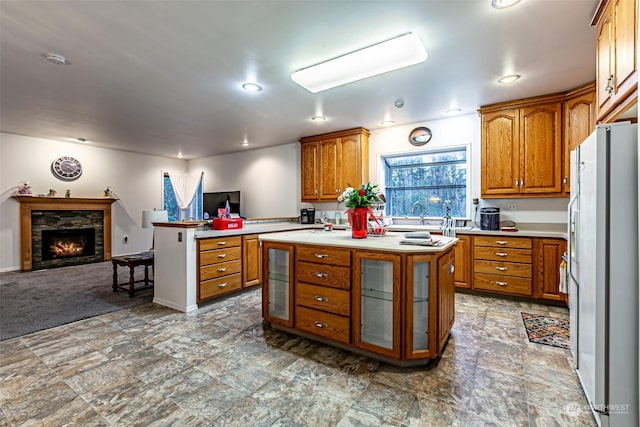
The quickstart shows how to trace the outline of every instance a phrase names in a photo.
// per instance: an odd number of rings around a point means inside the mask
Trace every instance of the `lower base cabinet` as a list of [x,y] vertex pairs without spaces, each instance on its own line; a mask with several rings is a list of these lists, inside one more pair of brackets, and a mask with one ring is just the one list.
[[402,366],[424,364],[441,353],[453,325],[455,309],[454,247],[431,253],[400,253],[317,246],[297,243],[286,243],[262,241],[263,271],[263,318],[276,328],[301,335]]

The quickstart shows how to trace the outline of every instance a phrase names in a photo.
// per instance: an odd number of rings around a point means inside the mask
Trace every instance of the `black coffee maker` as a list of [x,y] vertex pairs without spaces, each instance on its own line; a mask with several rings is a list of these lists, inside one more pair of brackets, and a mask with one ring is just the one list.
[[301,224],[314,224],[315,222],[315,208],[302,208],[300,212],[300,220]]

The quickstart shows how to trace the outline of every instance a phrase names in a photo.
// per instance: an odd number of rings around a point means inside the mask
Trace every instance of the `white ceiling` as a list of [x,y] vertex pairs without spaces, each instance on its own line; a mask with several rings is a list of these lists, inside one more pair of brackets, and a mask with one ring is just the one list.
[[[473,113],[481,105],[566,90],[595,79],[595,29],[589,25],[598,0],[525,0],[510,9],[494,10],[490,0],[354,1],[26,1],[1,0],[0,7],[0,131],[61,141],[83,138],[98,146],[170,157],[196,158],[244,150],[241,144],[246,137],[250,149],[294,142],[303,136],[360,126],[370,129],[380,128],[382,120],[391,119],[398,125],[442,118],[448,108],[459,107],[463,114]],[[429,51],[429,58],[421,64],[315,94],[296,85],[289,77],[293,71],[409,31],[417,33]],[[72,65],[57,65],[44,60],[44,54],[52,52],[65,56]],[[523,79],[506,87],[495,83],[501,75],[519,73]],[[255,80],[265,88],[261,93],[247,93],[241,89],[242,82]],[[318,124],[309,119],[316,114],[327,116],[327,121]],[[406,105],[398,110],[393,103],[401,98]]]

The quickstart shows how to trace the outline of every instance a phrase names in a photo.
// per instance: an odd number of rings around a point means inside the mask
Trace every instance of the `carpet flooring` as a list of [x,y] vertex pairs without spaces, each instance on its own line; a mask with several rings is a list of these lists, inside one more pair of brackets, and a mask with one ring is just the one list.
[[[113,292],[112,287],[113,268],[110,261],[90,264],[26,272],[17,271],[0,273],[0,341],[16,337],[92,317],[151,302],[153,297],[153,289],[137,292],[133,298],[129,298],[128,293],[124,291]],[[118,267],[118,281],[122,283],[128,281],[129,273],[128,268]],[[142,267],[138,267],[135,274],[136,280],[143,277],[144,271]]]
[[547,316],[526,313],[522,312],[522,317],[529,341],[535,343],[568,349],[570,345],[569,329],[569,325],[568,321]]

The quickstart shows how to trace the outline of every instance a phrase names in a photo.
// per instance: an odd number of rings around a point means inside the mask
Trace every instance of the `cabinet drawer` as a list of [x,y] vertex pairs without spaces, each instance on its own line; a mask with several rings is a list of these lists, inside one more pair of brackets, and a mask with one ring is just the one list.
[[522,249],[532,249],[532,240],[527,238],[518,238],[498,236],[474,236],[474,246],[483,246],[500,247]]
[[532,296],[532,282],[530,278],[510,277],[477,273],[474,276],[473,288],[475,289],[492,291],[496,292],[528,296]]
[[346,267],[339,267],[331,265],[317,264],[305,262],[296,262],[296,281],[317,284],[346,290],[350,289],[351,275],[351,269]]
[[241,246],[241,236],[231,236],[226,238],[204,239],[199,240],[200,244],[200,250],[202,251],[223,248],[237,246]]
[[351,252],[348,250],[315,246],[297,246],[296,251],[296,259],[299,261],[304,261],[350,267],[351,263]]
[[302,283],[296,283],[296,291],[295,298],[296,304],[307,307],[346,316],[350,316],[350,291]]
[[489,261],[483,260],[475,260],[474,265],[474,271],[477,273],[482,273],[499,275],[514,276],[530,278],[532,277],[532,264]]
[[513,249],[489,247],[474,247],[474,260],[489,260],[513,262],[527,263],[531,263],[532,259],[532,251],[529,249]]
[[204,266],[200,268],[200,281],[202,281],[218,277],[224,276],[241,272],[242,263],[241,260],[236,260],[227,262],[215,264]]
[[236,260],[241,260],[241,247],[239,246],[237,247],[232,247],[221,249],[211,250],[200,253],[200,266]]
[[333,340],[349,344],[350,340],[350,318],[341,316],[307,308],[296,306],[295,311],[295,328],[304,331],[312,333]]
[[200,282],[200,300],[224,294],[233,291],[241,289],[242,285],[241,274],[234,274]]

